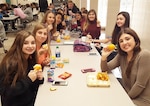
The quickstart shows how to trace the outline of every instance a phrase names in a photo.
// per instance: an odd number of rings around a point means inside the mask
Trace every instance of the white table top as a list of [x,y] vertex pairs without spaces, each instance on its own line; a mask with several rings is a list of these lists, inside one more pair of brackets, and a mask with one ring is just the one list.
[[9,21],[14,20],[18,18],[19,18],[19,16],[11,15],[8,17],[3,17],[3,19],[1,20],[6,21],[11,20]]
[[[36,106],[85,106],[134,106],[134,105],[122,87],[113,75],[114,74],[109,74],[110,80],[110,87],[105,88],[103,87],[88,87],[86,84],[86,74],[81,73],[81,69],[86,68],[94,68],[97,70],[95,71],[100,71],[100,57],[98,53],[95,48],[90,52],[95,52],[98,54],[94,56],[89,55],[89,52],[80,53],[78,52],[73,52],[73,46],[71,45],[62,45],[64,46],[59,46],[59,47],[61,51],[61,58],[69,58],[69,63],[64,65],[64,67],[55,69],[55,80],[62,80],[57,76],[66,71],[71,73],[73,75],[69,78],[65,80],[68,81],[68,86],[52,86],[50,82],[47,82],[47,74],[46,69],[47,71],[48,67],[45,67],[44,72],[45,80],[44,84],[39,87],[39,89],[36,100],[35,105]],[[58,89],[55,91],[50,91],[50,87],[54,87]],[[52,53],[54,53],[55,47],[57,46],[52,46],[51,49],[52,49]]]

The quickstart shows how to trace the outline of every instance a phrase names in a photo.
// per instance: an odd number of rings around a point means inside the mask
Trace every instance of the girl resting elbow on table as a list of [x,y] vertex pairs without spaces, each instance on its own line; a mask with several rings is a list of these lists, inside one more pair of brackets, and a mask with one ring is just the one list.
[[113,51],[108,50],[107,48],[103,48],[102,52],[101,63],[101,67],[102,71],[109,71],[109,72],[113,69],[120,66],[122,73],[122,84],[125,90],[129,96],[137,106],[150,106],[150,65],[149,66],[150,60],[150,52],[146,50],[141,50],[140,44],[140,40],[138,36],[135,31],[129,28],[125,28],[119,32],[117,40],[118,42],[118,54],[111,61],[107,63],[107,59],[108,55]]
[[48,36],[47,29],[45,26],[46,25],[40,24],[36,24],[38,25],[35,25],[33,32],[33,33],[35,37],[37,47],[38,57],[38,63],[42,65],[43,66],[49,65],[51,52],[50,47],[50,36]]
[[10,49],[4,57],[0,65],[0,91],[2,106],[34,106],[34,104],[36,97],[39,85],[43,83],[44,79],[43,77],[42,70],[37,71],[33,70],[33,67],[36,63],[36,46],[35,39],[31,33],[24,31],[20,31],[22,32],[18,32],[14,41]]

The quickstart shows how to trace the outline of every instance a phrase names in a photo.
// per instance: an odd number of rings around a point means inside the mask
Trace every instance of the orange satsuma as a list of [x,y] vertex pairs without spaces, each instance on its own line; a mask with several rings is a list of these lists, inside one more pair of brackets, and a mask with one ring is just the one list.
[[107,49],[111,51],[114,50],[115,50],[115,45],[113,44],[109,44],[107,47]]

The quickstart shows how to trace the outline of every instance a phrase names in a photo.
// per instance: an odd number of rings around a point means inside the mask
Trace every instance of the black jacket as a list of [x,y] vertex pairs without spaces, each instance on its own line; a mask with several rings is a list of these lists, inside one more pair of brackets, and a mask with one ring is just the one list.
[[41,12],[46,12],[46,11],[48,8],[48,4],[47,0],[39,0],[40,13]]
[[[23,78],[17,81],[15,86],[14,87],[2,85],[2,82],[0,82],[0,88],[4,88],[3,89],[1,93],[1,98],[2,106],[34,106],[34,104],[36,97],[39,85],[43,83],[44,82],[44,78],[43,80],[35,80],[33,83],[31,80],[27,75],[26,78]],[[28,73],[32,68],[33,70],[33,65],[30,64],[28,67]],[[0,81],[3,81],[3,77],[0,77]],[[1,74],[0,76],[2,76]],[[12,78],[13,80],[13,77]]]

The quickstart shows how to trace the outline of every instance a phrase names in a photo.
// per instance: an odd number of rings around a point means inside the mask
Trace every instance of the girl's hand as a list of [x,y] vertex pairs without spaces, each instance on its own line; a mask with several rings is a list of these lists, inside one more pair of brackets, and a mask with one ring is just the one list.
[[53,28],[52,24],[51,24],[47,26],[48,32],[52,30]]
[[46,66],[47,65],[50,63],[50,58],[46,58],[42,63],[42,65]]
[[28,76],[31,80],[33,83],[37,78],[37,76],[36,71],[32,70],[28,73]]
[[111,54],[113,50],[110,50],[106,47],[105,46],[102,50],[102,58],[100,59],[104,60],[107,60],[107,57]]
[[88,39],[92,39],[92,36],[89,34],[86,35]]
[[41,54],[47,53],[48,50],[45,48],[41,47],[38,52],[38,55],[43,55]]
[[62,21],[62,26],[66,26],[66,22],[64,21]]
[[53,36],[58,37],[60,34],[58,31],[54,33]]
[[39,71],[35,74],[37,74],[37,78],[38,80],[42,80],[44,76],[43,75],[42,69],[41,71]]

